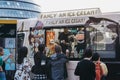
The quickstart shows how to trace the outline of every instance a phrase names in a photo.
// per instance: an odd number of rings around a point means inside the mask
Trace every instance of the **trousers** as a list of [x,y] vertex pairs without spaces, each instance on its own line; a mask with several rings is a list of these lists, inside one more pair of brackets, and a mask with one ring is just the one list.
[[6,80],[6,77],[5,72],[0,72],[0,80]]

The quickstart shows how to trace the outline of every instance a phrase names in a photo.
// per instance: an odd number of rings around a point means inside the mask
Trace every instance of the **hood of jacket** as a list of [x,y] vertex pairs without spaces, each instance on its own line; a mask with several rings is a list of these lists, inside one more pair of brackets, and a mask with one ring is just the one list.
[[58,60],[64,57],[62,55],[61,53],[56,53],[51,55],[51,60]]

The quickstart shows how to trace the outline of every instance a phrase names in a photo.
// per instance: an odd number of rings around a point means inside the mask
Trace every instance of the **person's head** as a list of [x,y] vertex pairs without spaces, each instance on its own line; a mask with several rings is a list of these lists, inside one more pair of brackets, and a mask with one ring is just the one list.
[[92,51],[93,50],[89,48],[87,49],[86,49],[83,55],[84,58],[91,58],[93,53]]
[[45,58],[45,52],[46,54],[45,49],[45,44],[39,44],[38,48],[38,52],[36,53],[35,53],[34,57],[34,61],[35,65],[41,65],[41,60],[44,60]]
[[4,51],[2,47],[0,47],[0,56],[3,56],[4,55]]
[[18,62],[17,60],[18,64],[21,64],[22,63],[24,58],[27,57],[28,52],[28,48],[24,46],[18,49]]
[[35,35],[29,34],[28,38],[29,42],[29,43],[31,46],[34,41],[35,41],[34,36]]
[[38,48],[39,52],[43,52],[45,49],[45,45],[43,44],[39,44]]
[[60,45],[55,45],[55,52],[57,53],[61,53],[62,51],[62,49]]
[[92,61],[96,61],[100,60],[100,55],[98,53],[94,53],[91,59]]
[[67,33],[68,32],[68,28],[64,28],[64,33]]

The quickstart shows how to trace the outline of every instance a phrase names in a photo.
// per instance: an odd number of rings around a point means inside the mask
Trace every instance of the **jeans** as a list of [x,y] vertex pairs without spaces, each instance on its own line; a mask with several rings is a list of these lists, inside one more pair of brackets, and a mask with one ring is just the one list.
[[6,77],[5,72],[0,72],[0,80],[6,80]]

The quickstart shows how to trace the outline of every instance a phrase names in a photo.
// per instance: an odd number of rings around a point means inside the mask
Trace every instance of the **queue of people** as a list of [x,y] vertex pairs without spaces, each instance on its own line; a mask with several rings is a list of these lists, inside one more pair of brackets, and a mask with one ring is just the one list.
[[[32,65],[30,61],[27,57],[28,52],[28,48],[24,46],[19,49],[18,52],[17,65],[17,69],[15,73],[14,80],[66,80],[68,76],[67,73],[66,63],[68,62],[67,56],[62,52],[62,48],[59,44],[55,45],[55,50],[54,54],[53,54],[49,57],[48,58],[45,54],[45,46],[44,44],[40,44],[38,47],[38,51],[34,56],[34,65]],[[83,55],[83,59],[79,62],[78,63],[75,70],[74,74],[77,76],[80,76],[80,80],[105,80],[105,76],[107,76],[108,72],[108,70],[106,64],[101,61],[100,60],[100,55],[97,53],[93,53],[91,49],[86,49]],[[3,63],[1,57],[0,58],[0,77],[2,80],[6,80],[5,74],[2,68]],[[3,54],[3,48],[0,48],[0,56],[4,55]],[[98,64],[100,65],[97,65]]]
[[27,57],[28,51],[27,47],[21,47],[18,51],[17,65],[17,69],[15,73],[14,80],[65,80],[66,77],[67,79],[67,72],[64,71],[67,71],[66,64],[67,60],[68,62],[66,55],[62,53],[62,50],[60,45],[55,45],[55,50],[54,54],[49,57],[48,58],[45,54],[46,50],[45,52],[45,46],[44,44],[40,44],[38,47],[38,51],[39,52],[35,53],[34,58],[34,63],[33,67],[30,61]]

